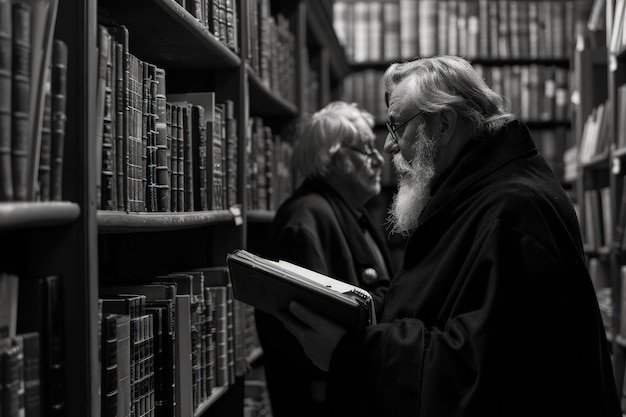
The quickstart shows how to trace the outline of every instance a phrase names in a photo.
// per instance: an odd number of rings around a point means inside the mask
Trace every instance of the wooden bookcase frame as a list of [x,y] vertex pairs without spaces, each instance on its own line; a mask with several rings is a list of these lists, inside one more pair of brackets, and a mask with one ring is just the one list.
[[[167,70],[168,92],[215,91],[218,98],[234,100],[240,150],[245,146],[244,136],[251,116],[267,117],[274,128],[289,123],[301,113],[302,101],[289,102],[268,88],[246,62],[247,0],[237,0],[240,51],[234,52],[216,39],[174,0],[59,0],[55,38],[65,41],[69,49],[66,136],[64,153],[63,202],[0,203],[0,236],[3,268],[19,275],[60,274],[63,278],[64,300],[66,415],[70,417],[99,416],[98,287],[108,274],[130,275],[163,268],[191,267],[203,265],[225,265],[225,254],[237,248],[247,248],[250,236],[256,241],[273,216],[272,211],[250,211],[245,202],[245,157],[241,151],[238,156],[238,201],[241,205],[241,225],[236,225],[230,210],[174,213],[130,213],[98,210],[96,187],[96,127],[97,25],[103,18],[127,25],[131,35],[131,52],[140,58],[163,67]],[[305,44],[315,45],[318,58],[298,61],[296,75],[299,81],[303,62],[314,62],[322,81],[317,105],[321,106],[336,96],[336,86],[350,69],[332,29],[329,2],[297,0],[284,1],[272,0],[272,7],[290,12],[291,29],[297,37],[296,51],[302,51]],[[195,416],[243,416],[244,385],[241,380],[196,410]]]

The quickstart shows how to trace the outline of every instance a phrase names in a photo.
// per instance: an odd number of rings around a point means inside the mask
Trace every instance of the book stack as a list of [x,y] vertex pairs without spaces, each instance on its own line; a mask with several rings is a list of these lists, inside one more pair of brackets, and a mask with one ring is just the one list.
[[261,117],[250,117],[249,132],[247,136],[249,143],[246,150],[247,171],[248,175],[246,196],[248,205],[252,210],[272,210],[278,207],[278,203],[287,196],[291,189],[290,181],[292,177],[288,174],[291,152],[291,147],[288,143],[281,141],[279,134],[275,134],[270,127],[266,125]]
[[[233,384],[237,376],[243,375],[248,369],[247,358],[260,348],[254,325],[254,310],[234,300],[227,267],[206,267],[185,271],[174,272],[144,279],[140,282],[103,285],[100,289],[102,312],[100,326],[103,341],[109,341],[109,349],[102,349],[102,378],[113,373],[114,365],[111,358],[117,356],[117,415],[129,415],[126,411],[119,410],[121,405],[130,411],[144,409],[148,398],[153,398],[155,415],[170,416],[187,416],[200,409],[216,395],[216,390]],[[125,318],[129,324],[133,319],[138,324],[131,327],[130,349],[120,346],[120,318]],[[119,377],[121,368],[130,369],[130,389],[126,404],[121,403],[124,389]],[[102,390],[102,409],[112,409],[114,384],[111,378],[107,388]],[[153,344],[153,355],[145,358],[135,365],[131,359],[142,355],[139,349],[149,341]],[[113,331],[104,331],[115,327],[103,318],[114,315],[117,319],[117,348],[112,347]],[[147,393],[139,394],[139,387],[132,384],[141,381],[152,388]],[[133,331],[142,323],[136,318],[147,316],[151,318],[138,334]],[[130,352],[130,356],[122,358],[121,352]],[[121,359],[129,362],[122,365]],[[146,374],[146,369],[154,370]]]
[[295,36],[290,27],[288,19],[281,13],[272,13],[271,0],[245,0],[250,17],[248,33],[245,41],[248,46],[248,58],[252,69],[266,87],[292,103],[296,102],[297,93],[295,84],[296,76],[294,71],[295,65],[295,49],[296,41]]

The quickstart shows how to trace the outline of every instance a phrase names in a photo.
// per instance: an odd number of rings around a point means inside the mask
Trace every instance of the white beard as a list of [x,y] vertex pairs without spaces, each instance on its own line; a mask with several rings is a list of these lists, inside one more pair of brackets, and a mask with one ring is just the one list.
[[394,196],[388,219],[391,225],[391,232],[407,235],[416,229],[419,224],[419,218],[430,197],[430,189],[431,181],[436,173],[435,161],[439,150],[437,141],[432,136],[428,137],[420,126],[414,148],[414,159],[409,163],[399,152],[393,156],[393,164],[399,176],[398,192]]

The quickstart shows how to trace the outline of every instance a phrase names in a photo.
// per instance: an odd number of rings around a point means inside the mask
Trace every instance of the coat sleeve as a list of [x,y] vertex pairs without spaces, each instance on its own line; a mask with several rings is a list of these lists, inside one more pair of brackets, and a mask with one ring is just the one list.
[[[443,274],[456,271],[451,290],[439,299],[443,304],[426,310],[412,307],[428,305],[428,300],[391,297],[387,303],[404,303],[394,319],[345,336],[336,349],[331,364],[328,396],[338,416],[483,416],[616,415],[615,388],[608,377],[611,373],[604,335],[600,323],[596,300],[586,270],[565,256],[558,246],[549,241],[539,241],[507,225],[496,222],[482,237],[478,236],[465,258],[457,258],[455,268],[442,268]],[[575,343],[567,343],[567,338],[582,333]],[[451,280],[435,274],[427,279]],[[423,297],[438,298],[435,293],[426,293]],[[565,311],[567,320],[559,320]],[[403,276],[410,281],[416,276]]]

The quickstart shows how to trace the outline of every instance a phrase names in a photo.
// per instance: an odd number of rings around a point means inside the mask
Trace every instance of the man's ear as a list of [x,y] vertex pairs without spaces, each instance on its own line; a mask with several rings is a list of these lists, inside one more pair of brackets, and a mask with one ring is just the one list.
[[442,145],[447,145],[451,141],[454,136],[457,127],[458,117],[456,110],[451,108],[448,108],[439,113],[439,122],[437,126],[437,133],[440,137],[440,141]]

